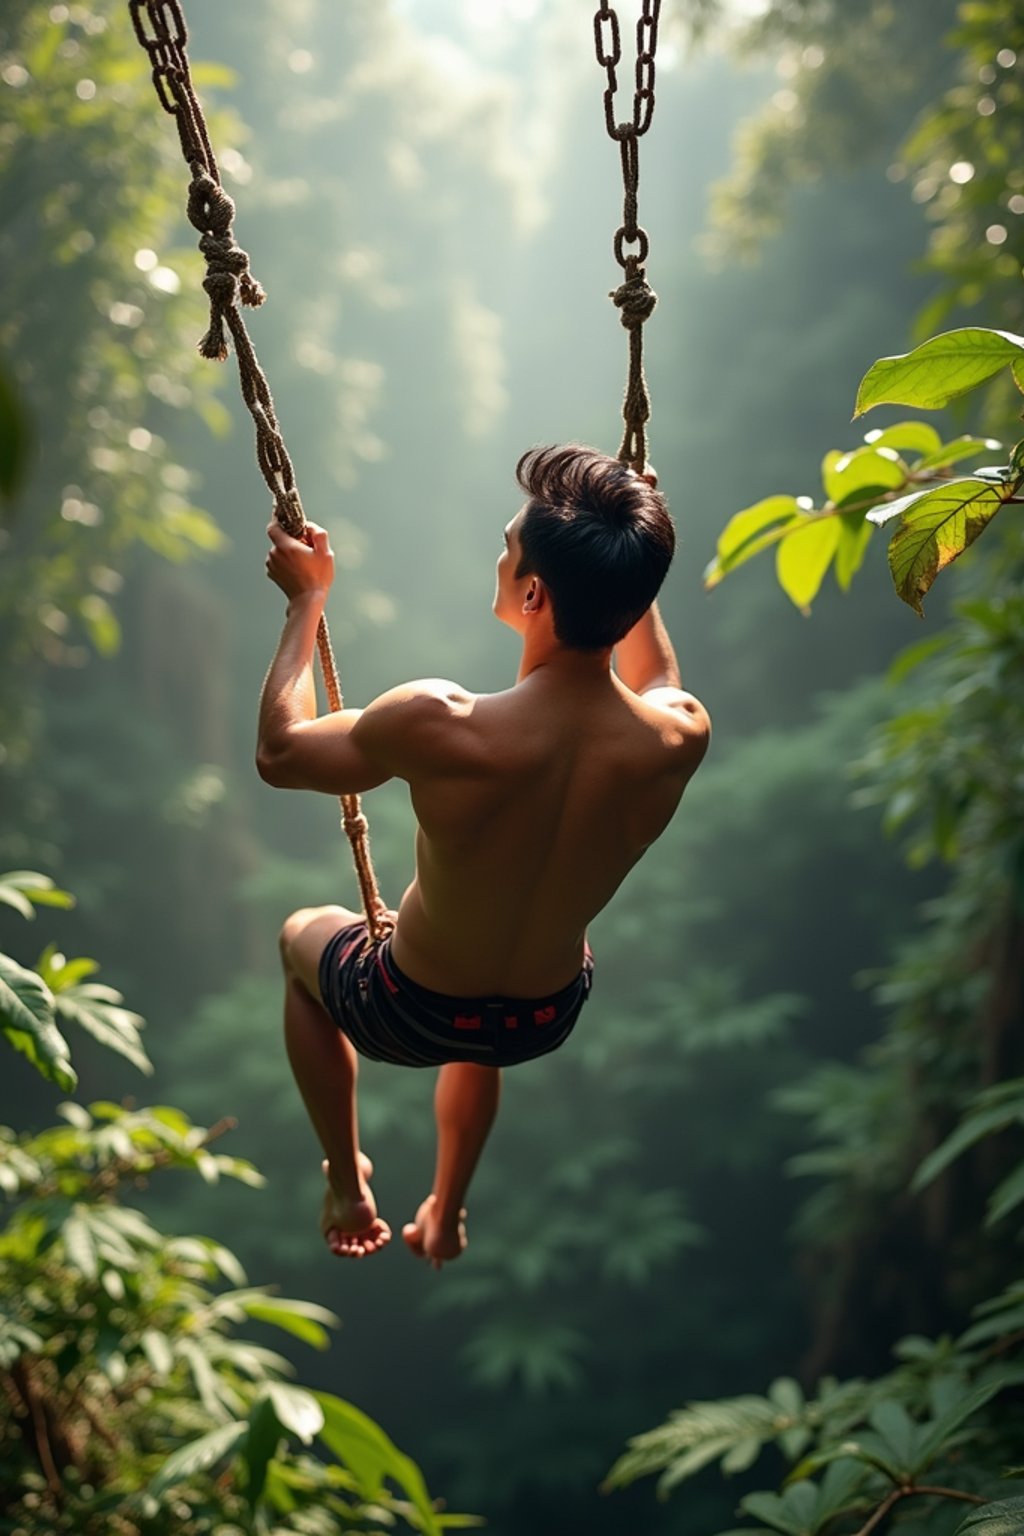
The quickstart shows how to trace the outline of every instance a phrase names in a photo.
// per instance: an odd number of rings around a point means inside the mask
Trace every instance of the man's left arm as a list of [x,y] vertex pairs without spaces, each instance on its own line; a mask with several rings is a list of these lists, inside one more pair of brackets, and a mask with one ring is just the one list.
[[306,540],[291,538],[274,521],[268,529],[272,547],[267,560],[267,575],[285,592],[288,604],[284,629],[261,692],[256,760],[261,778],[276,787],[312,789],[336,794],[359,793],[387,781],[393,772],[374,756],[370,731],[359,729],[364,712],[353,708],[318,718],[313,668],[317,629],[333,578],[333,557],[326,532],[310,523]]

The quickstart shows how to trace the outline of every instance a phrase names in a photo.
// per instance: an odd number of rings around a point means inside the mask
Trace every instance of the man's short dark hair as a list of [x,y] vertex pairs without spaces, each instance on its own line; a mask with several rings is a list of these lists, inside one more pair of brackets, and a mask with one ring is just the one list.
[[519,532],[521,556],[516,578],[536,574],[551,597],[556,638],[569,649],[600,650],[613,646],[626,635],[654,601],[673,557],[676,536],[664,496],[622,463],[589,447],[573,445],[531,449],[517,464],[516,477],[528,500]]

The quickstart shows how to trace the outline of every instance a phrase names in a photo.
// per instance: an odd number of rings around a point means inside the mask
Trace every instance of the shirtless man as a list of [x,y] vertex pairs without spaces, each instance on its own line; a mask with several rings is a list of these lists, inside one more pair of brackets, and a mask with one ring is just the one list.
[[408,782],[417,824],[415,876],[402,898],[393,935],[370,946],[361,916],[338,906],[297,911],[284,924],[285,1032],[289,1059],[324,1155],[328,1183],[320,1226],[333,1253],[357,1258],[380,1250],[392,1236],[369,1190],[372,1166],[359,1147],[356,1102],[357,1053],[405,1065],[440,1065],[436,1088],[437,1154],[433,1188],[402,1235],[412,1251],[438,1268],[465,1248],[464,1197],[498,1107],[501,1069],[552,1050],[567,1037],[587,996],[592,965],[585,929],[670,819],[709,742],[709,719],[700,702],[681,690],[676,658],[654,601],[674,552],[674,528],[653,474],[641,476],[595,450],[573,447],[532,450],[520,462],[516,475],[528,501],[505,528],[493,610],[522,640],[516,685],[498,694],[474,695],[452,682],[430,679],[395,687],[365,707],[317,717],[312,665],[316,629],[334,574],[327,534],[310,524],[307,544],[271,524],[267,573],[288,597],[287,620],[261,696],[257,761],[260,776],[274,786],[341,794],[367,791],[395,776]]

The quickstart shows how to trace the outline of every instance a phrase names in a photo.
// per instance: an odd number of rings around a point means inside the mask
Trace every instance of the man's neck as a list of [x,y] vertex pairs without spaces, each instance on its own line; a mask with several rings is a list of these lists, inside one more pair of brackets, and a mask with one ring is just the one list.
[[600,681],[608,678],[611,670],[612,650],[588,651],[566,647],[551,636],[527,635],[524,639],[521,659],[516,682],[520,683],[543,669],[549,675],[578,685],[588,680]]

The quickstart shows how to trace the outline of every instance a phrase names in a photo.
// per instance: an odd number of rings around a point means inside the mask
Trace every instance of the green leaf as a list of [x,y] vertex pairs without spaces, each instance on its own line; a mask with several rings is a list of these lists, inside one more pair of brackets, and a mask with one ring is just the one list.
[[169,1376],[173,1368],[173,1354],[169,1340],[165,1334],[155,1329],[147,1329],[140,1336],[139,1343],[157,1377],[164,1378]]
[[964,1396],[954,1407],[931,1423],[922,1426],[923,1433],[916,1448],[915,1463],[911,1470],[913,1475],[919,1475],[942,1452],[953,1435],[967,1419],[971,1417],[1007,1386],[1006,1381],[995,1381],[976,1388]]
[[840,513],[838,517],[839,533],[835,557],[835,575],[838,586],[844,592],[849,589],[853,577],[862,565],[872,534],[872,526],[862,512],[852,513]]
[[380,1496],[385,1476],[394,1479],[405,1491],[417,1511],[423,1536],[440,1536],[441,1528],[420,1469],[392,1443],[380,1426],[352,1405],[330,1394],[317,1393],[316,1397],[324,1412],[324,1425],[319,1438],[356,1477],[360,1492],[368,1502],[376,1502]]
[[912,1471],[916,1445],[916,1427],[902,1403],[892,1400],[884,1400],[873,1407],[869,1415],[869,1423],[881,1439],[886,1459],[902,1471]]
[[1024,363],[1024,339],[1010,333],[982,328],[968,327],[944,333],[930,339],[906,354],[883,358],[875,362],[862,379],[857,396],[855,417],[880,404],[889,403],[939,410],[992,377],[1009,363]]
[[178,1354],[187,1363],[201,1403],[211,1417],[222,1421],[226,1415],[224,1392],[227,1384],[221,1382],[207,1354],[196,1341],[187,1339],[178,1345]]
[[[58,888],[50,878],[34,871],[11,871],[0,876],[0,902],[13,906],[29,919],[34,916],[33,907],[42,905],[58,907],[66,909],[74,906],[74,899],[70,894]],[[26,911],[25,902],[31,904]]]
[[145,1074],[151,1075],[154,1069],[139,1036],[143,1021],[139,1015],[120,1006],[122,999],[120,993],[93,983],[66,986],[57,991],[54,1001],[56,1014],[62,1023],[72,1023],[82,1028],[102,1045],[129,1061]]
[[836,516],[807,518],[805,525],[794,532],[788,532],[778,548],[776,559],[776,570],[778,581],[795,606],[806,616],[836,551],[840,536],[840,524]]
[[218,1427],[173,1453],[150,1482],[147,1490],[150,1495],[157,1498],[170,1488],[188,1481],[200,1472],[206,1471],[234,1450],[248,1433],[248,1422],[236,1421]]
[[972,1511],[956,1530],[953,1536],[1020,1536],[1024,1528],[1024,1497],[996,1501]]
[[326,1328],[338,1328],[341,1320],[329,1310],[316,1304],[304,1301],[266,1297],[263,1293],[250,1294],[240,1298],[240,1304],[247,1316],[283,1329],[321,1351],[331,1344]]
[[865,498],[868,492],[877,492],[879,500],[887,492],[902,488],[908,481],[908,469],[893,448],[876,444],[859,448],[847,453],[830,452],[823,461],[822,472],[823,483],[828,499],[838,506],[852,497]]
[[926,1157],[914,1175],[910,1187],[913,1192],[919,1192],[960,1155],[980,1140],[1024,1119],[1024,1085],[1017,1083],[1022,1095],[1019,1102],[1002,1103],[969,1113],[948,1137]]
[[279,1418],[268,1397],[260,1397],[250,1409],[248,1433],[242,1448],[248,1475],[246,1494],[250,1507],[254,1510],[264,1490],[269,1464],[276,1454],[282,1438],[282,1432]]
[[998,488],[969,479],[952,481],[934,489],[908,497],[868,514],[871,521],[880,524],[902,513],[902,522],[890,541],[888,556],[890,568],[898,595],[919,614],[923,614],[922,601],[939,573],[962,554],[984,530],[1004,502]]
[[98,1273],[98,1258],[95,1241],[88,1219],[88,1207],[74,1206],[72,1215],[65,1220],[60,1229],[67,1262],[89,1280],[95,1280]]
[[919,472],[939,469],[977,455],[983,451],[995,451],[1003,446],[998,440],[967,435],[962,435],[943,445],[925,458],[916,467]]
[[0,1369],[8,1370],[22,1354],[28,1352],[33,1353],[44,1350],[44,1341],[42,1337],[32,1329],[15,1322],[5,1314],[0,1314]]
[[0,953],[0,1028],[13,1047],[26,1056],[42,1075],[66,1092],[74,1092],[78,1078],[72,1067],[67,1043],[54,1022],[54,998],[38,973],[22,967],[7,955]]
[[283,1429],[299,1438],[303,1444],[310,1444],[324,1426],[324,1411],[317,1399],[310,1392],[279,1382],[270,1382],[264,1390]]
[[777,540],[788,526],[807,517],[797,498],[786,495],[777,495],[765,499],[735,514],[726,525],[718,539],[715,558],[704,571],[704,584],[709,590],[717,586],[728,573]]
[[1016,1209],[1024,1200],[1024,1161],[1001,1181],[990,1197],[985,1226],[992,1226]]
[[721,1460],[721,1471],[725,1476],[746,1471],[758,1458],[764,1442],[760,1437],[751,1437],[735,1444]]
[[116,653],[120,645],[121,637],[120,624],[108,601],[98,593],[89,593],[82,597],[78,605],[78,611],[92,644],[99,655],[109,657]]
[[865,441],[873,448],[889,447],[901,453],[908,451],[926,456],[942,451],[942,441],[939,433],[932,424],[921,421],[905,421],[883,429],[877,429],[865,435]]
[[47,948],[35,966],[54,994],[71,989],[99,970],[98,962],[90,958],[80,957],[69,960],[51,944]]
[[849,1459],[880,1471],[893,1482],[899,1482],[902,1475],[901,1469],[893,1460],[880,1435],[862,1432],[839,1443],[822,1449],[803,1459],[790,1475],[790,1481],[807,1478],[822,1468],[838,1461]]
[[802,1482],[787,1487],[781,1495],[769,1492],[755,1492],[742,1499],[740,1507],[768,1526],[789,1536],[809,1536],[818,1526],[816,1519],[817,1491],[812,1484]]

